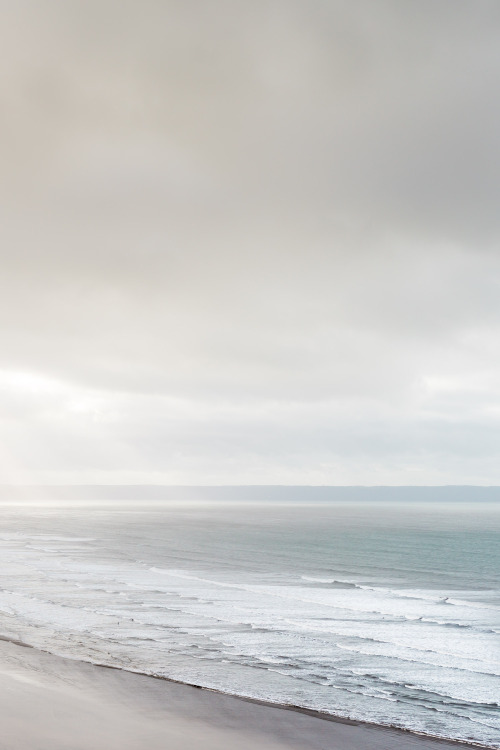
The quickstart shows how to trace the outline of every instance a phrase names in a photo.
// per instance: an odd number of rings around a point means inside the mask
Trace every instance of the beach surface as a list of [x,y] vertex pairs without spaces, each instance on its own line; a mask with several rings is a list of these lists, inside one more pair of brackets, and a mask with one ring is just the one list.
[[298,711],[245,700],[208,690],[59,657],[4,640],[0,645],[0,719],[1,723],[0,750],[151,750],[214,750],[227,747],[242,750],[283,750],[287,749],[316,750],[439,750],[466,748],[467,744],[436,740],[393,729],[326,719]]

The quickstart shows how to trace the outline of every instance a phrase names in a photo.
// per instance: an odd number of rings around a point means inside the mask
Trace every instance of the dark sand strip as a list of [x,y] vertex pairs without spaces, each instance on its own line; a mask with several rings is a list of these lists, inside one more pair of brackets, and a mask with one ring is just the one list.
[[326,719],[303,712],[271,706],[181,684],[62,658],[9,642],[0,642],[0,750],[216,750],[226,748],[237,750],[457,750],[472,746],[432,739],[393,729]]

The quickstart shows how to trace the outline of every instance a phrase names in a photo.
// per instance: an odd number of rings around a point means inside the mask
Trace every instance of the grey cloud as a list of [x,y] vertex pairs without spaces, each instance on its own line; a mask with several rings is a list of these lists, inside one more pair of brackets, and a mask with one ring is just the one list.
[[[61,384],[55,395],[26,399],[25,386],[3,406],[5,438],[30,466],[37,441],[51,434],[52,458],[37,459],[37,472],[50,463],[53,472],[107,471],[118,477],[121,462],[145,472],[170,471],[175,482],[190,472],[210,475],[209,464],[230,455],[232,478],[266,475],[308,477],[351,476],[366,462],[377,476],[402,476],[401,466],[421,465],[419,476],[433,476],[441,454],[450,467],[468,439],[490,456],[498,399],[499,241],[499,5],[489,0],[307,2],[296,0],[143,1],[22,0],[0,3],[2,64],[0,87],[0,237],[2,244],[0,366],[7,372],[34,372]],[[70,399],[98,400],[103,413],[71,411]],[[260,412],[280,403],[275,430]],[[186,404],[171,423],[164,399]],[[166,448],[158,417],[173,425]],[[423,383],[440,383],[428,398],[418,395]],[[210,404],[229,411],[222,428]],[[303,422],[296,416],[296,403],[308,410]],[[274,435],[257,448],[260,432]],[[463,426],[449,423],[452,409]],[[90,443],[109,447],[96,454]],[[331,437],[323,422],[336,425]],[[120,438],[129,423],[129,442]],[[495,472],[485,457],[489,478]]]

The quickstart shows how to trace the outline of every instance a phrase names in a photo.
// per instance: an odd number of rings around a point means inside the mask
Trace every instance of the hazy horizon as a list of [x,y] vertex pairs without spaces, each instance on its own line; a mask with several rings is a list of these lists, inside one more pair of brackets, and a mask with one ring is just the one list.
[[0,505],[27,504],[37,506],[56,504],[109,504],[120,503],[119,507],[132,505],[137,508],[145,507],[149,504],[185,504],[187,508],[193,503],[234,506],[249,504],[286,505],[350,505],[365,504],[382,507],[386,504],[437,507],[443,504],[474,509],[486,504],[500,506],[500,486],[443,485],[439,486],[400,486],[258,485],[144,485],[136,484],[122,485],[112,484],[62,485],[0,485]]

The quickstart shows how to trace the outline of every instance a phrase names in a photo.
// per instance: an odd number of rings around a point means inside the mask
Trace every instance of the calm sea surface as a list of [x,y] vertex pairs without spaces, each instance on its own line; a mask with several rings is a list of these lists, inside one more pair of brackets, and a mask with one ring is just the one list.
[[219,505],[96,507],[0,507],[0,636],[14,638],[61,655],[173,678],[237,694],[313,708],[340,716],[403,727],[433,735],[470,740],[492,747],[500,747],[500,506],[496,504],[365,504],[311,506],[224,506]]

